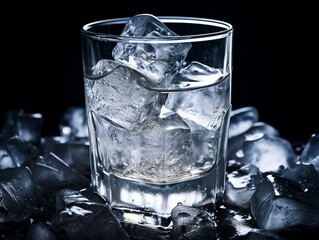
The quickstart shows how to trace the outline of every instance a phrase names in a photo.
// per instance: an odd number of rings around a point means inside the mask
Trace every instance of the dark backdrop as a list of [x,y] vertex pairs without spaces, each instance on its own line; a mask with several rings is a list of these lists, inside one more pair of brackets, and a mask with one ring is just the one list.
[[21,3],[13,1],[1,11],[7,17],[2,22],[1,36],[2,40],[1,87],[0,101],[1,105],[0,125],[7,110],[18,109],[42,113],[44,118],[43,135],[58,135],[58,122],[68,106],[84,106],[84,96],[81,59],[80,27],[88,22],[113,17],[127,17],[142,13],[150,13],[156,15],[175,15],[213,18],[230,22],[234,27],[233,58],[233,108],[254,106],[259,110],[261,120],[271,124],[279,130],[281,136],[292,141],[306,142],[312,134],[319,132],[318,107],[316,67],[310,64],[315,62],[313,39],[315,35],[315,15],[310,14],[314,8],[305,2],[280,6],[269,1],[203,1],[199,0],[187,1],[165,1],[161,0],[151,1],[125,1],[121,0],[105,1],[92,0],[86,1],[64,1],[63,3],[46,1],[31,3],[27,1]]

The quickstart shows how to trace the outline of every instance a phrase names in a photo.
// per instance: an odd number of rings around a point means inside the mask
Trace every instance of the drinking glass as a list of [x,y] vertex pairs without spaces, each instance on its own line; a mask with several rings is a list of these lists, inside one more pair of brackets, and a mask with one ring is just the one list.
[[213,207],[224,192],[228,130],[231,106],[232,52],[233,26],[221,20],[193,17],[171,16],[155,16],[148,14],[140,14],[133,17],[106,19],[86,24],[81,29],[85,100],[89,134],[92,187],[108,201],[114,213],[120,221],[149,225],[158,228],[168,229],[172,227],[171,218],[171,210],[179,204],[196,207]]

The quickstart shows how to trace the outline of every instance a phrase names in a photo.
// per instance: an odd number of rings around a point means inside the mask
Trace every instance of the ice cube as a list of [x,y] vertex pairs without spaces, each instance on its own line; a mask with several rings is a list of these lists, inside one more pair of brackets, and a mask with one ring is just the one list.
[[35,179],[36,183],[40,186],[42,190],[46,192],[51,193],[55,191],[64,187],[68,187],[76,189],[79,189],[88,187],[90,183],[86,178],[73,169],[60,158],[52,152],[47,152],[40,156],[35,160],[29,163],[28,166],[31,170]]
[[14,136],[0,140],[0,169],[12,168],[17,167],[23,166],[39,156],[39,149],[36,147],[22,140],[19,136],[15,135]]
[[96,66],[93,73],[97,76],[102,75],[103,77],[99,80],[88,80],[85,85],[86,89],[88,110],[89,114],[93,111],[96,114],[101,118],[105,119],[131,131],[138,131],[139,127],[144,121],[155,118],[159,115],[161,107],[166,95],[158,92],[148,90],[144,88],[137,83],[140,79],[145,78],[144,76],[130,68],[122,65],[113,61],[105,60],[101,60]]
[[259,183],[262,181],[263,177],[258,168],[253,165],[249,164],[242,167],[236,171],[234,171],[226,175],[226,179],[225,200],[231,204],[239,207],[248,209],[250,205],[250,201],[251,197]]
[[114,239],[128,240],[129,238],[127,234],[121,226],[113,214],[108,205],[92,202],[70,202],[66,207],[53,216],[50,222],[51,227],[57,234],[61,239],[75,239],[79,240],[96,239]]
[[196,89],[191,91],[182,91],[172,92],[168,93],[168,96],[165,103],[165,107],[171,111],[175,112],[183,118],[193,122],[201,126],[210,130],[217,130],[223,122],[223,119],[230,107],[229,98],[229,93],[230,83],[228,77],[221,82],[217,85],[213,85],[209,87]]
[[77,138],[87,138],[88,136],[88,128],[87,123],[86,112],[85,107],[71,107],[67,108],[62,117],[60,121],[59,127],[60,131],[60,135],[68,137],[72,139]]
[[114,47],[112,54],[115,60],[128,65],[140,71],[153,81],[161,85],[168,85],[172,77],[177,71],[183,67],[183,64],[187,54],[191,47],[191,43],[175,43],[173,44],[161,43],[154,41],[157,37],[177,36],[177,34],[172,31],[156,17],[150,14],[140,14],[134,16],[129,19],[121,34],[123,36],[132,36],[137,37],[141,36],[153,39],[151,43],[120,42]]
[[281,230],[295,227],[302,228],[319,228],[319,206],[318,202],[319,196],[319,189],[311,189],[305,190],[297,183],[288,179],[274,175],[268,174],[257,187],[256,190],[252,196],[250,203],[251,214],[260,228],[267,230]]
[[243,133],[253,126],[252,125],[256,122],[259,121],[259,114],[258,109],[252,106],[248,106],[241,108],[235,109],[231,111],[229,127],[229,138],[239,135]]
[[19,222],[41,213],[44,208],[44,202],[41,190],[40,190],[35,181],[29,168],[24,166],[20,167],[11,168],[0,170],[0,222]]
[[213,218],[207,211],[196,208],[183,205],[177,205],[172,211],[171,215],[173,223],[173,227],[171,232],[172,240],[197,240],[199,239],[204,240],[208,240],[217,239],[216,232],[216,224]]
[[270,136],[262,133],[258,133],[245,138],[247,139],[243,143],[243,156],[241,160],[243,164],[250,164],[254,165],[262,172],[278,172],[289,167],[294,165],[297,161],[297,157],[292,147],[291,143],[287,140],[283,138],[277,136]]
[[309,163],[314,165],[317,171],[319,171],[319,134],[313,134],[308,141],[304,147],[300,156],[300,161],[305,163]]
[[296,162],[298,163],[291,167],[284,170],[281,176],[285,178],[300,184],[301,188],[305,191],[307,191],[310,189],[315,189],[319,190],[319,175],[314,166],[314,165],[308,163]]
[[246,139],[246,138],[250,138],[251,136],[256,134],[259,133],[270,136],[274,136],[278,137],[279,135],[279,131],[275,128],[269,124],[264,122],[258,122],[260,121],[253,123],[249,129],[242,133],[235,136],[229,138],[228,141],[228,155],[227,155],[229,160],[232,159],[232,160],[236,159],[236,154],[237,156],[238,151],[242,151],[242,147],[243,143]]
[[162,182],[169,181],[177,176],[188,174],[195,162],[189,126],[177,115],[173,114],[165,118],[161,118],[145,123],[139,134],[130,135],[128,131],[109,125],[106,126],[107,132],[106,141],[108,148],[109,156],[113,171],[122,174],[129,175],[155,182],[162,181]]
[[31,112],[27,112],[22,109],[18,109],[12,110],[7,111],[3,129],[2,133],[0,134],[0,138],[6,136],[4,137],[9,137],[17,135],[20,139],[28,143],[36,145],[40,143],[41,134],[42,134],[43,117],[41,113]]
[[60,158],[72,168],[90,180],[90,172],[89,149],[89,143],[87,138],[71,138],[68,136],[48,136],[42,138],[39,148],[42,153],[46,153],[51,152],[58,156]]
[[223,78],[223,73],[221,69],[213,68],[196,61],[192,61],[191,63],[184,68],[179,71],[173,78],[170,85],[166,88],[171,90],[176,89],[190,89],[198,87],[206,87],[215,84],[219,83]]

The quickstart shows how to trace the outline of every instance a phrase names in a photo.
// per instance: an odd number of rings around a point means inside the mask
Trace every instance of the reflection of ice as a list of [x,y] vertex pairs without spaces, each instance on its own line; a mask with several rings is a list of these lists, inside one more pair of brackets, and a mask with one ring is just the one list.
[[[113,50],[112,54],[115,60],[127,64],[140,71],[154,81],[163,85],[170,81],[172,77],[182,66],[188,52],[191,47],[190,43],[167,44],[163,43],[125,43],[119,42]],[[144,36],[154,38],[161,36],[176,36],[176,34],[169,29],[156,17],[149,14],[140,14],[131,18],[127,23],[121,35],[124,36]]]

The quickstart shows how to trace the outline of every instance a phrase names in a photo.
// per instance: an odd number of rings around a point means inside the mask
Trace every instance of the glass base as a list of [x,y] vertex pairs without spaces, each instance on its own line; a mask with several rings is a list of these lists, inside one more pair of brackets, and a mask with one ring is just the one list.
[[119,177],[113,174],[106,174],[102,172],[97,172],[95,179],[96,190],[109,201],[113,211],[120,222],[125,222],[144,225],[155,228],[164,229],[172,229],[171,212],[173,208],[180,204],[188,206],[198,207],[207,206],[215,206],[216,202],[216,198],[224,189],[224,184],[225,174],[223,160],[219,167],[212,168],[210,172],[202,176],[184,181],[171,184],[152,184]]

